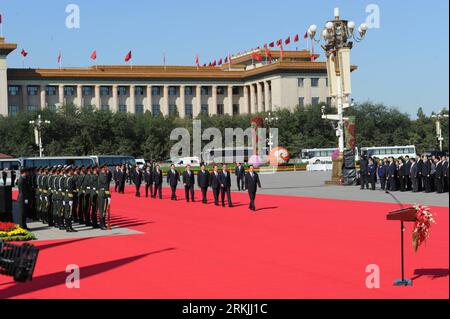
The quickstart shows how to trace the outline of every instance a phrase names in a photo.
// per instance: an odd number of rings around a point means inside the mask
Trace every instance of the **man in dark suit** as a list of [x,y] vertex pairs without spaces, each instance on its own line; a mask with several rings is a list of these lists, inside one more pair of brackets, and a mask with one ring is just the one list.
[[218,171],[218,167],[219,166],[215,165],[209,179],[209,183],[212,189],[214,197],[214,202],[216,206],[219,206],[219,194],[221,189],[220,178],[220,174]]
[[150,196],[153,197],[153,173],[150,166],[147,166],[145,169],[144,175],[145,189],[145,195],[147,199],[148,197],[149,191],[150,189]]
[[16,172],[13,168],[10,172],[11,182],[11,186],[14,187],[15,187],[16,181]]
[[376,167],[372,158],[370,157],[368,161],[367,170],[366,169],[367,181],[367,185],[371,184],[372,191],[373,190],[375,190],[375,186],[376,180],[375,182],[376,172]]
[[395,182],[396,176],[396,166],[393,157],[389,157],[388,175],[389,184],[390,188],[389,190],[392,191],[396,191],[396,180]]
[[405,164],[404,162],[405,168],[405,189],[408,191],[412,190],[412,185],[411,180],[409,175],[411,167],[411,163],[410,158],[407,154],[405,157]]
[[245,170],[243,166],[239,163],[237,163],[236,166],[235,173],[237,182],[238,190],[240,191],[242,190],[240,189],[245,190],[245,185],[244,181],[245,175]]
[[113,179],[115,184],[114,187],[115,192],[118,192],[119,188],[119,182],[118,178],[119,180],[120,167],[118,164],[113,172]]
[[159,196],[159,199],[162,199],[162,192],[163,174],[161,170],[159,165],[156,165],[155,169],[153,172],[154,192],[152,195],[153,198],[156,198],[158,192]]
[[443,173],[443,190],[444,192],[448,192],[449,190],[449,168],[448,157],[449,156],[445,155],[443,157],[442,167]]
[[175,168],[175,166],[176,165],[172,164],[169,171],[167,175],[167,182],[169,185],[171,189],[171,200],[177,200],[176,191],[178,183],[179,181],[180,183],[180,177],[178,172]]
[[186,166],[186,171],[183,172],[182,178],[185,189],[185,197],[187,202],[191,201],[195,203],[194,195],[195,193],[194,188],[195,182],[195,178],[194,174],[191,170],[190,164]]
[[360,179],[361,189],[364,189],[366,186],[366,184],[368,189],[367,175],[367,169],[368,163],[365,155],[362,155],[360,162]]
[[436,192],[438,193],[442,193],[443,191],[443,167],[441,158],[438,155],[436,158],[436,168],[435,179]]
[[135,184],[136,190],[136,197],[140,197],[140,189],[143,178],[143,175],[141,171],[138,166],[136,166],[131,170],[133,170],[132,177],[133,183]]
[[417,175],[418,191],[422,191],[423,189],[423,181],[424,183],[423,176],[423,167],[424,163],[422,159],[423,155],[422,156],[421,158],[420,156],[416,163],[417,167]]
[[2,171],[2,175],[3,185],[6,186],[7,174],[7,170],[5,169],[3,170]]
[[424,191],[427,193],[431,192],[431,163],[429,159],[424,155],[423,154],[421,159],[423,164],[422,167],[422,175]]
[[126,168],[123,164],[119,172],[118,173],[119,192],[120,193],[124,194],[124,190],[127,177]]
[[249,171],[245,176],[245,185],[249,195],[250,200],[249,209],[255,211],[256,211],[255,202],[257,190],[258,187],[261,188],[261,185],[260,180],[258,175],[255,171],[254,173],[254,168],[252,165],[249,167]]
[[222,169],[222,170],[219,175],[219,178],[221,190],[221,195],[222,207],[225,207],[225,193],[227,197],[228,206],[231,208],[233,206],[231,198],[231,177],[226,164],[223,164]]
[[410,173],[410,177],[412,184],[412,192],[418,192],[418,177],[417,179],[418,173],[418,168],[415,157],[410,159],[411,163]]
[[20,169],[20,176],[18,182],[18,197],[17,201],[19,205],[18,216],[18,223],[20,227],[24,229],[28,229],[26,222],[27,218],[27,213],[29,209],[31,202],[31,194],[29,186],[27,182],[27,173],[26,169]]
[[406,186],[405,177],[407,174],[406,168],[401,158],[399,158],[398,161],[398,166],[397,168],[398,176],[400,191],[403,192],[406,190]]
[[202,202],[203,204],[207,204],[207,191],[209,186],[210,174],[205,168],[205,165],[202,165],[199,172],[198,171],[197,180],[198,186],[201,190],[202,194]]

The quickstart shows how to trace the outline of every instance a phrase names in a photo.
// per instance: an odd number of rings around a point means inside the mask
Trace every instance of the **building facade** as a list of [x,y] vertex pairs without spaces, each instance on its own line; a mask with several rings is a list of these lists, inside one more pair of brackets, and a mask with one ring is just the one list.
[[268,61],[265,57],[260,61],[255,61],[250,53],[232,57],[230,63],[215,67],[177,66],[95,66],[84,68],[40,69],[7,69],[6,56],[16,49],[16,45],[6,43],[4,38],[0,38],[0,115],[13,116],[20,112],[30,112],[45,109],[57,110],[60,106],[72,104],[81,108],[91,106],[96,109],[141,114],[147,112],[166,115],[178,113],[180,117],[195,117],[201,113],[212,115],[219,114],[250,114],[312,104],[331,103],[329,96],[326,63],[314,61],[320,56],[315,55],[312,63],[309,51],[284,51],[282,59],[279,51],[271,51],[273,61]]

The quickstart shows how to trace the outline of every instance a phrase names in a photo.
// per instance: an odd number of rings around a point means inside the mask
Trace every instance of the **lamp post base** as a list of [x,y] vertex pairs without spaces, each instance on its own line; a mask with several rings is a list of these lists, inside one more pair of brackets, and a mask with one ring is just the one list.
[[326,186],[327,185],[342,185],[343,183],[343,155],[341,154],[340,153],[339,157],[332,162],[332,177],[330,181],[325,181]]

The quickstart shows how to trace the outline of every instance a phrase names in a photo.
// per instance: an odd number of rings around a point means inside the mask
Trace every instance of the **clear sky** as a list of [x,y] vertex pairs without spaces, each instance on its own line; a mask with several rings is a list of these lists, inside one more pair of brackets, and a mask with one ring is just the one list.
[[[134,65],[161,65],[165,51],[168,65],[194,65],[197,52],[202,64],[227,55],[247,50],[275,40],[299,33],[301,40],[299,48],[305,48],[305,41],[301,38],[310,24],[317,24],[321,28],[327,20],[333,18],[333,8],[337,6],[341,8],[341,17],[355,21],[358,25],[367,19],[366,6],[376,4],[380,11],[380,27],[370,29],[365,40],[352,50],[352,63],[360,67],[353,75],[353,96],[357,102],[369,100],[393,106],[414,116],[418,107],[422,106],[426,113],[448,107],[449,93],[449,4],[447,0],[411,0],[407,1],[377,0],[309,0],[259,1],[227,0],[222,1],[206,0],[172,1],[154,0],[71,0],[22,1],[0,0],[0,12],[3,16],[3,32],[8,41],[18,43],[18,49],[8,58],[9,67],[22,67],[21,49],[25,48],[29,54],[25,62],[25,67],[57,67],[58,49],[62,50],[64,67],[90,66],[93,62],[88,58],[93,50],[97,50],[99,64],[123,64],[126,53],[132,49]],[[66,6],[72,3],[80,7],[80,29],[70,29],[66,27]],[[291,45],[285,49],[295,49],[295,45]]]

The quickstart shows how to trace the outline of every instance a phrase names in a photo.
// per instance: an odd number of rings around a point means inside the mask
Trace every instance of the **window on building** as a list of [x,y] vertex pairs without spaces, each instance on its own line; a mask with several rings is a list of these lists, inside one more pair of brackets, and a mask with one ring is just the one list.
[[12,105],[8,107],[8,111],[10,116],[15,116],[17,115],[19,111],[19,107],[15,105]]
[[299,107],[304,107],[305,106],[304,103],[305,98],[303,97],[299,97]]
[[220,95],[224,95],[225,90],[223,86],[219,86],[218,88],[217,86],[217,94]]
[[239,95],[240,93],[240,87],[236,86],[234,86],[233,89],[233,95]]
[[328,78],[325,78],[325,84],[327,88],[329,85],[329,83]]
[[201,88],[201,95],[206,96],[210,95],[209,94],[209,87],[203,86]]
[[65,86],[64,89],[64,96],[74,96],[75,94],[75,88],[72,86]]
[[304,78],[298,78],[298,87],[304,87]]
[[313,97],[312,100],[312,105],[314,106],[319,105],[320,101],[319,97]]
[[161,95],[161,88],[158,86],[153,86],[152,89],[152,96],[157,96]]
[[56,86],[47,86],[46,89],[46,95],[49,96],[56,96],[57,94],[57,90]]
[[311,87],[318,87],[319,85],[319,78],[311,78]]
[[127,106],[122,104],[123,105],[119,105],[119,113],[126,113],[127,111]]
[[185,95],[188,96],[192,96],[193,94],[193,87],[189,86],[185,87]]
[[39,107],[35,105],[29,105],[28,108],[28,112],[35,112],[39,111]]
[[135,89],[135,95],[138,96],[143,96],[144,94],[144,87],[140,86],[136,86]]
[[169,96],[176,96],[177,94],[177,87],[173,86],[170,86],[169,89]]
[[38,93],[38,87],[36,86],[28,86],[27,88],[27,92],[29,96],[36,96]]
[[240,113],[240,111],[239,104],[233,104],[233,115],[239,115]]
[[139,104],[135,106],[135,114],[140,115],[144,114],[144,106],[140,104]]
[[106,96],[110,95],[110,87],[104,86],[103,86],[100,88],[100,92],[101,96]]
[[191,104],[186,104],[185,107],[185,116],[188,118],[193,118],[193,105]]
[[327,97],[327,102],[326,102],[328,106],[331,106],[332,104],[332,98],[331,97]]
[[56,105],[49,105],[48,104],[47,109],[52,112],[56,112],[57,110],[57,109]]
[[207,104],[201,104],[201,113],[204,114],[209,114],[209,105]]
[[161,113],[160,106],[159,104],[153,104],[152,107],[152,112],[153,116],[157,116]]
[[105,104],[101,106],[101,110],[104,111],[109,111],[109,105],[107,104]]
[[89,86],[85,86],[82,88],[83,94],[83,96],[92,96],[93,94],[93,87]]
[[8,86],[8,91],[9,95],[14,96],[18,95],[19,93],[19,86]]
[[224,113],[224,104],[218,104],[217,107],[217,114],[219,115],[223,115]]
[[176,115],[177,113],[177,108],[176,104],[169,104],[169,115]]
[[121,96],[126,96],[127,94],[127,87],[123,86],[119,86],[118,89],[118,95]]

